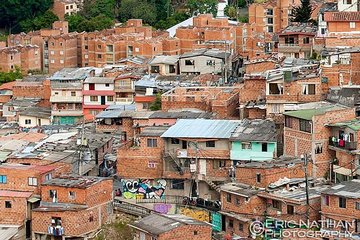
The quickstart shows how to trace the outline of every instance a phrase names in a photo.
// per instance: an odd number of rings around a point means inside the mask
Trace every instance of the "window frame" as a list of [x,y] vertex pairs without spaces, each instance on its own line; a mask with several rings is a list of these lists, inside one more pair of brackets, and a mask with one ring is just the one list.
[[28,177],[28,185],[31,186],[38,186],[38,179],[35,177]]

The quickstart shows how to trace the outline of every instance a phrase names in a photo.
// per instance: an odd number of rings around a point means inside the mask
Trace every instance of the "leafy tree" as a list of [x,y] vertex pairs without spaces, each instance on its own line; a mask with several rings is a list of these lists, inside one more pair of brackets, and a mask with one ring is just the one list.
[[113,19],[107,16],[101,14],[95,17],[88,19],[87,19],[79,14],[75,14],[67,16],[65,18],[69,23],[69,30],[72,31],[82,32],[85,31],[89,32],[97,30],[99,31],[104,29],[111,28],[114,24],[114,23]]
[[19,23],[28,20],[32,20],[46,12],[51,6],[54,0],[1,0],[0,9],[0,27],[8,29],[12,33],[20,32],[22,30]]
[[17,66],[15,66],[15,71],[5,72],[0,72],[0,84],[13,81],[17,79],[22,79],[23,76],[22,75],[20,68]]
[[33,19],[29,19],[21,21],[20,24],[22,31],[27,32],[34,30],[38,30],[44,28],[51,28],[53,22],[59,20],[59,19],[50,9],[43,14],[38,16]]
[[83,4],[83,6],[80,12],[79,13],[80,15],[86,18],[93,18],[100,15],[103,15],[110,18],[114,19],[116,16],[116,0],[85,0]]
[[167,29],[185,20],[190,17],[185,13],[183,12],[175,12],[174,14],[164,20],[161,20],[157,22],[154,26],[155,28],[165,30],[163,29]]
[[161,93],[157,93],[155,101],[150,105],[150,110],[153,111],[161,110]]
[[120,6],[119,12],[119,16],[121,21],[125,21],[132,18],[139,18],[143,19],[144,22],[149,24],[151,25],[155,23],[157,18],[156,11],[157,11],[155,6],[145,0],[122,0]]
[[301,0],[301,5],[297,7],[294,8],[293,20],[291,21],[296,22],[303,22],[301,23],[309,22],[311,19],[312,8],[310,4],[310,0]]
[[237,15],[237,9],[233,6],[227,5],[224,10],[226,15],[231,19],[236,19]]
[[217,7],[218,1],[216,0],[188,0],[187,5],[187,6],[192,14],[197,13],[195,12],[202,14],[206,13],[210,13],[216,16],[217,11]]
[[244,17],[240,17],[239,16],[238,21],[244,23],[248,23],[249,21],[248,17],[246,16],[242,16]]

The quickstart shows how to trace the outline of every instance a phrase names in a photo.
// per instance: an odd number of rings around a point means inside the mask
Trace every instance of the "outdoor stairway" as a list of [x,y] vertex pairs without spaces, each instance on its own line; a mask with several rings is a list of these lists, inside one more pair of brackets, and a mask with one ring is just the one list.
[[209,179],[210,178],[205,177],[204,179],[207,184],[213,189],[217,192],[220,193],[221,191],[220,187],[214,183],[214,182]]
[[177,170],[180,174],[181,175],[185,174],[184,173],[183,168],[182,170],[181,164],[179,160],[174,152],[167,152],[166,157],[167,155],[167,159],[172,163],[173,168]]

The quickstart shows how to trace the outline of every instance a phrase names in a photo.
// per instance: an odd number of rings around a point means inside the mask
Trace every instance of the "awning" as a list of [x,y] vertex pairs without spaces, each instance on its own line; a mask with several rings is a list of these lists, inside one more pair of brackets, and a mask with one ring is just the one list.
[[27,202],[34,203],[41,200],[40,198],[36,197],[32,197],[27,200],[29,201]]
[[352,172],[352,171],[353,170],[349,169],[335,165],[334,164],[333,169],[334,172],[342,175],[351,176]]

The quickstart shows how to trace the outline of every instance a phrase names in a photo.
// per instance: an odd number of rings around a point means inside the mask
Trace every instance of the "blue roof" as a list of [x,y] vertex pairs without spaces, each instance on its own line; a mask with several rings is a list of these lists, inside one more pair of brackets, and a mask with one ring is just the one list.
[[224,138],[222,139],[230,138],[231,134],[239,124],[241,122],[238,120],[222,120],[200,119],[181,119],[176,122],[176,124],[170,127],[161,137],[166,138]]

